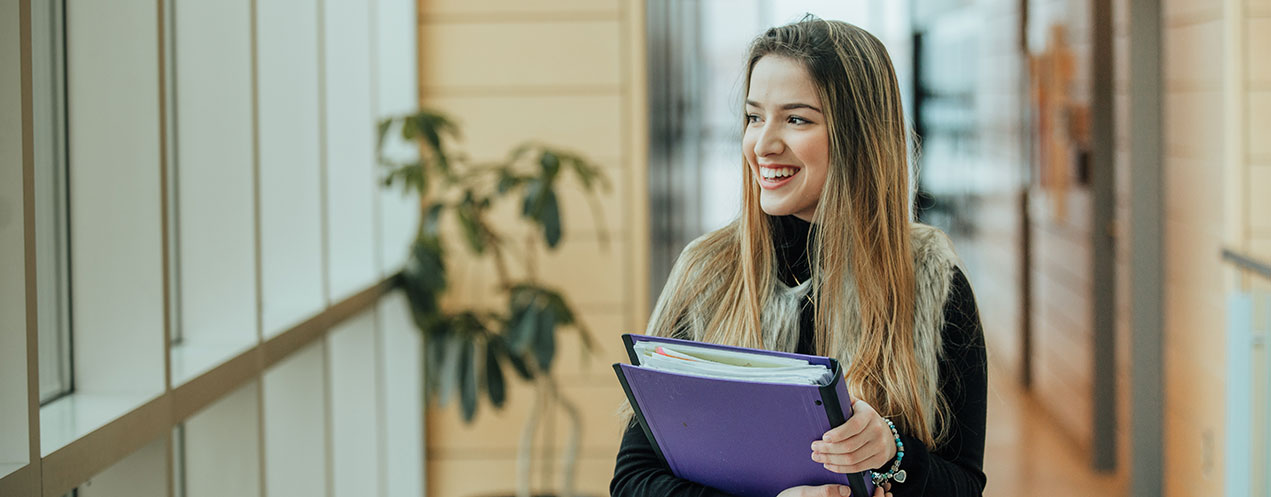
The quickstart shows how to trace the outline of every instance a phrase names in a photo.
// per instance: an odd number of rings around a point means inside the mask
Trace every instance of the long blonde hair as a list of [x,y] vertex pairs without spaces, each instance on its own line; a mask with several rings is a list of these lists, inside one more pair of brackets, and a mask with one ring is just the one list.
[[[850,391],[896,422],[898,427],[933,448],[941,436],[936,420],[946,409],[939,394],[929,395],[931,372],[923,371],[915,352],[915,268],[911,250],[907,132],[897,80],[884,45],[864,30],[844,22],[805,18],[800,22],[770,29],[751,44],[743,94],[749,90],[751,70],[762,56],[783,56],[800,62],[815,82],[829,132],[829,170],[813,221],[817,227],[809,241],[813,273],[815,346],[817,354],[849,358],[846,374]],[[684,251],[657,305],[649,331],[660,336],[683,336],[689,322],[700,323],[704,341],[751,347],[764,347],[761,313],[778,277],[771,219],[759,206],[760,187],[743,160],[744,191],[741,214],[733,223],[703,237]],[[860,329],[846,329],[849,322],[860,322]]]

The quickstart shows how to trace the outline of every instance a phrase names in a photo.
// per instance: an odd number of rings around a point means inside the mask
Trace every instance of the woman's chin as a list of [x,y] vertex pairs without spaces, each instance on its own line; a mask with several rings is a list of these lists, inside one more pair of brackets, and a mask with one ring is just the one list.
[[761,199],[760,206],[762,211],[766,214],[772,216],[786,216],[794,213],[794,209],[782,202],[763,202]]

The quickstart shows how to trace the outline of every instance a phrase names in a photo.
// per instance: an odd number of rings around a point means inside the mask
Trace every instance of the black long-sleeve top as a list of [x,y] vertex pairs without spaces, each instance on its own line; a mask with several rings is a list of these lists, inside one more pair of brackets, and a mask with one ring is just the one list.
[[[957,497],[981,496],[986,483],[983,467],[986,419],[987,367],[983,333],[974,296],[968,280],[958,268],[952,276],[950,293],[944,309],[943,352],[939,362],[941,391],[949,403],[950,413],[947,439],[934,450],[913,437],[901,432],[906,454],[901,466],[908,474],[905,483],[893,483],[891,491],[895,497],[926,496]],[[634,420],[623,435],[609,492],[615,497],[654,496],[697,497],[729,495],[716,489],[676,477],[664,461],[657,456],[639,425]],[[804,281],[811,275],[805,247],[811,225],[792,216],[777,218],[774,236],[782,270],[780,278],[788,284]],[[813,314],[809,303],[802,308],[797,353],[813,354]],[[882,469],[891,467],[889,461]]]

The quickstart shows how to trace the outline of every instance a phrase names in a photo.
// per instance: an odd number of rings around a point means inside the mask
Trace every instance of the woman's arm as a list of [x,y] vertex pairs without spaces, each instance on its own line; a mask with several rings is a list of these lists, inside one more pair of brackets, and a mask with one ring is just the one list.
[[949,404],[949,422],[947,440],[937,450],[931,451],[923,443],[901,433],[906,453],[901,467],[906,473],[906,482],[893,484],[892,493],[897,497],[936,495],[954,497],[981,496],[986,482],[983,466],[986,421],[987,365],[983,332],[974,296],[968,280],[961,271],[955,269],[951,283],[950,297],[945,307],[945,325],[942,331],[943,353],[940,363],[941,389]]
[[709,487],[676,477],[665,463],[658,457],[643,431],[636,422],[632,420],[625,433],[617,456],[614,475],[610,485],[610,492],[613,497],[659,496],[700,497],[729,497],[729,495]]

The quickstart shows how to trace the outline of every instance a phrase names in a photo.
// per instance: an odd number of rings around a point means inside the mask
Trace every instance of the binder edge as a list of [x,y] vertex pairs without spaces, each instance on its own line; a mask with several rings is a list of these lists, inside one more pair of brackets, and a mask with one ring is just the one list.
[[650,426],[644,416],[642,411],[630,386],[620,363],[614,363],[613,367],[626,396],[632,408],[634,415],[642,430],[657,456],[670,467],[672,467],[666,458],[651,430]]
[[[831,358],[832,368],[836,380],[828,385],[818,387],[827,418],[832,428],[843,424],[852,414],[850,403],[844,408],[837,389],[845,381],[840,363],[835,359]],[[866,486],[865,475],[867,471],[845,475],[853,495],[872,495],[871,489]]]

